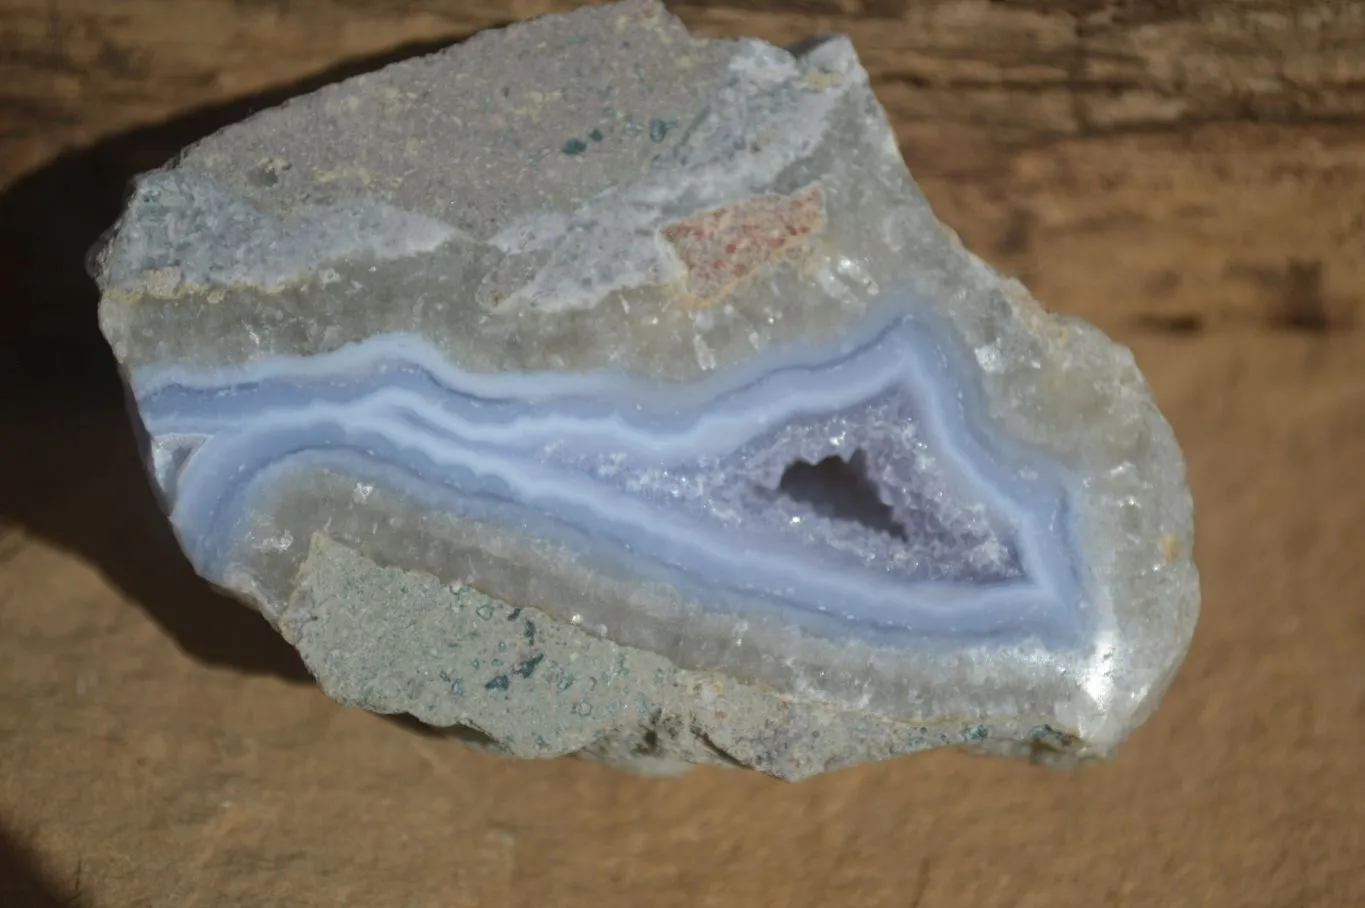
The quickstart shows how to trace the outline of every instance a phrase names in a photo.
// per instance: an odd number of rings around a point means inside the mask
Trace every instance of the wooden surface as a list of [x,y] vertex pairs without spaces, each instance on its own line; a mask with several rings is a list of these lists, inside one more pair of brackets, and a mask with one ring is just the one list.
[[1365,310],[1365,14],[1360,3],[898,0],[694,0],[674,6],[699,31],[787,40],[825,29],[852,33],[897,128],[906,157],[942,217],[993,264],[1023,277],[1046,305],[1085,316],[1132,347],[1189,456],[1206,604],[1191,654],[1165,704],[1112,763],[1063,774],[944,752],[846,771],[794,786],[735,772],[699,771],[672,783],[638,779],[572,760],[519,764],[466,751],[401,724],[330,704],[258,618],[199,583],[171,544],[142,478],[112,364],[94,329],[94,294],[81,269],[84,250],[115,217],[127,178],[215,128],[319,83],[447,43],[491,23],[547,11],[552,3],[453,0],[0,0],[0,873],[0,905],[167,906],[920,906],[1365,906]]

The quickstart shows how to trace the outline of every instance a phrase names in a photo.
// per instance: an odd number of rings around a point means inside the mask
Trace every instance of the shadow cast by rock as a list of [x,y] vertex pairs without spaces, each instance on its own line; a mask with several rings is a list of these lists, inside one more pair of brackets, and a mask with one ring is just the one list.
[[302,81],[108,139],[92,147],[65,154],[6,188],[0,196],[0,265],[8,290],[0,319],[0,524],[16,524],[86,558],[149,614],[187,653],[207,663],[304,682],[311,679],[298,656],[258,615],[198,579],[178,547],[152,493],[140,461],[139,442],[128,416],[117,366],[97,327],[97,291],[85,270],[87,251],[118,217],[132,176],[164,164],[185,146],[247,116],[323,86],[457,43],[464,35],[440,41],[408,45],[383,54],[346,63]]
[[55,880],[36,853],[1,821],[0,824],[0,904],[8,908],[78,908],[89,903],[81,891],[79,879],[64,885]]

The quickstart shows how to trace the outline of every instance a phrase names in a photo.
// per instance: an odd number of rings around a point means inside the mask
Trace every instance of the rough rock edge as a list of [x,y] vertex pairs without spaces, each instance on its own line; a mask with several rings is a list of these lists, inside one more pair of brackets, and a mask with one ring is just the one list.
[[[674,775],[688,765],[742,766],[791,782],[834,769],[943,746],[1069,766],[1076,759],[1078,740],[1039,721],[906,723],[740,682],[722,673],[682,670],[655,653],[625,647],[531,608],[516,608],[466,587],[444,585],[431,574],[383,566],[318,532],[312,537],[293,600],[278,618],[278,629],[299,652],[329,698],[379,713],[409,713],[425,724],[446,729],[453,739],[483,750],[524,758],[577,756],[648,775]],[[367,602],[391,602],[392,613],[378,632],[360,613]],[[343,650],[347,659],[330,658]]]

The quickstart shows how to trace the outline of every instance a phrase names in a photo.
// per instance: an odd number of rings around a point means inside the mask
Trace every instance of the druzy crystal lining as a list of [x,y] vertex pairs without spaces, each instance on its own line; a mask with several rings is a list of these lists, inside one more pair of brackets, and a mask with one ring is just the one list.
[[384,335],[309,358],[281,357],[195,374],[182,369],[143,369],[133,377],[174,524],[197,569],[210,579],[224,576],[244,514],[285,464],[331,465],[372,478],[458,514],[581,540],[645,576],[685,577],[684,587],[704,604],[709,590],[787,610],[795,622],[826,633],[840,626],[886,636],[953,640],[1039,636],[1054,644],[1079,640],[1080,594],[1074,569],[1066,477],[1021,451],[1007,450],[964,417],[971,401],[970,367],[940,329],[913,305],[901,305],[830,343],[777,346],[738,366],[686,385],[644,381],[620,374],[496,374],[459,371],[415,336]]

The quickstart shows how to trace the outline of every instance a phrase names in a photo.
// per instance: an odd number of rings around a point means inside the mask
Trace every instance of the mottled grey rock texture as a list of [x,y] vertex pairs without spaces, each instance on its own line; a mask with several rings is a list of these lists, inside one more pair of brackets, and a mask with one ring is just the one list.
[[321,90],[220,132],[138,181],[124,216],[92,261],[104,295],[100,315],[151,437],[150,468],[182,545],[200,574],[253,604],[295,645],[330,696],[380,712],[409,714],[490,748],[530,758],[574,753],[650,771],[700,762],[747,765],[786,779],[940,745],[1065,762],[1109,754],[1156,705],[1184,655],[1199,610],[1183,459],[1128,352],[1081,322],[1045,314],[1018,283],[999,277],[938,223],[910,178],[849,41],[831,36],[789,51],[751,40],[695,40],[656,3],[631,2],[536,20]]

